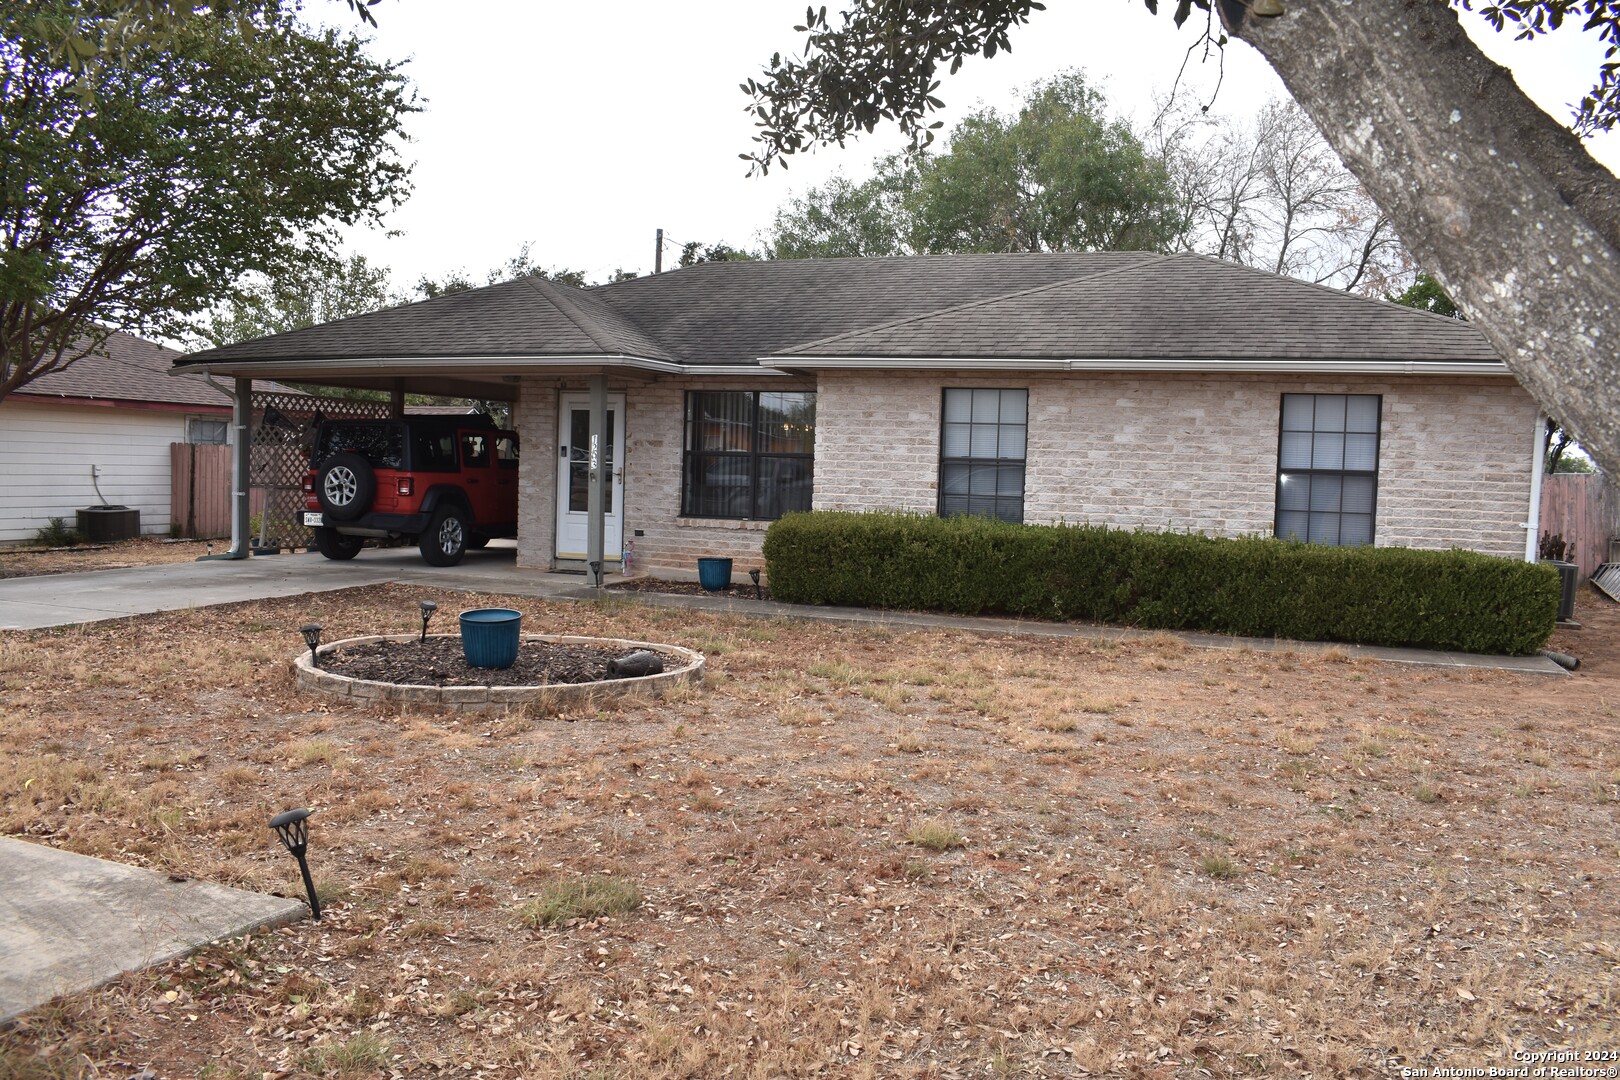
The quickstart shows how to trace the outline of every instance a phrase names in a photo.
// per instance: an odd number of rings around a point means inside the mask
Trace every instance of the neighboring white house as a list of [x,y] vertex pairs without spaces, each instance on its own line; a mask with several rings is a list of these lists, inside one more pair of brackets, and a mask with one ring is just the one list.
[[0,545],[31,540],[55,516],[73,524],[76,510],[107,504],[139,509],[142,534],[166,535],[171,525],[171,442],[224,443],[230,439],[230,399],[199,374],[176,377],[169,373],[181,353],[127,334],[114,332],[98,355],[88,356],[32,382],[0,403]]

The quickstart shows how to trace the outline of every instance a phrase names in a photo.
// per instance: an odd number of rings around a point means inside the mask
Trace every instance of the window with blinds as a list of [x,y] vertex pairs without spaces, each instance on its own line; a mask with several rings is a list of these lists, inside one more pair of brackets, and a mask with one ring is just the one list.
[[1015,523],[1023,522],[1028,396],[1025,389],[975,389],[949,388],[944,390],[938,513],[944,516],[963,514],[998,518]]
[[1369,545],[1374,539],[1381,405],[1380,395],[1283,394],[1282,399],[1276,513],[1277,537],[1338,546]]
[[687,394],[682,512],[684,516],[745,519],[774,519],[787,512],[810,510],[813,481],[815,426],[815,394],[811,392],[693,392]]

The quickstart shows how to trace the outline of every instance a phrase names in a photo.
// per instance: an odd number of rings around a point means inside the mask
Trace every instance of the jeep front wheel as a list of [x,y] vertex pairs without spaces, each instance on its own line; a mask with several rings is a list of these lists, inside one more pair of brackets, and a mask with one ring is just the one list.
[[422,557],[430,566],[452,566],[460,562],[466,550],[470,531],[469,523],[465,511],[453,505],[439,507],[432,517],[428,529],[419,537],[418,544]]
[[375,473],[362,455],[345,451],[333,455],[318,466],[315,484],[315,492],[322,510],[334,520],[347,521],[360,517],[371,505],[376,489]]
[[346,536],[329,527],[313,528],[315,547],[325,558],[338,561],[353,559],[361,550],[364,542],[361,537]]

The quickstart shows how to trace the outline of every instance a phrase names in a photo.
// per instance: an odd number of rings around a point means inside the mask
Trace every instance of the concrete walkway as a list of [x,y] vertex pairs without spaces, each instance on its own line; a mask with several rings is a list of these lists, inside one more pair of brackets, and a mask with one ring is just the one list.
[[198,881],[173,882],[164,874],[75,854],[15,839],[0,838],[0,873],[6,884],[0,895],[0,1025],[60,995],[96,988],[121,974],[182,957],[206,943],[306,917],[304,902],[254,893]]
[[[0,630],[46,628],[141,614],[395,582],[462,591],[525,596],[541,599],[591,601],[606,595],[624,601],[767,618],[789,617],[850,624],[919,629],[960,629],[980,633],[1045,637],[1125,640],[1144,635],[1144,631],[1097,625],[784,604],[736,598],[596,590],[583,586],[583,576],[517,568],[512,542],[496,542],[485,550],[468,552],[462,564],[452,568],[427,567],[414,548],[368,549],[352,561],[334,562],[313,553],[284,554],[234,561],[218,560],[68,574],[0,579]],[[1432,650],[1353,645],[1331,645],[1177,631],[1190,646],[1202,648],[1240,648],[1266,652],[1290,650],[1307,654],[1332,647],[1379,661],[1451,668],[1491,669],[1561,676],[1567,672],[1545,656],[1507,657]]]

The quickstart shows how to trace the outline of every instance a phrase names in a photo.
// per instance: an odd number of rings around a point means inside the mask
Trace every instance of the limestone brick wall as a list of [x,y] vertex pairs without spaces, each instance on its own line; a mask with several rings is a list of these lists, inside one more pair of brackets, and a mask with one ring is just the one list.
[[1030,394],[1025,516],[1028,522],[1084,522],[1129,528],[1201,530],[1218,536],[1273,531],[1281,393],[1375,393],[1384,395],[1375,543],[1430,548],[1462,547],[1512,557],[1522,556],[1529,495],[1534,402],[1508,379],[1445,380],[1414,378],[1323,379],[1187,374],[1019,374],[963,377],[922,374],[824,373],[820,378],[814,506],[818,509],[898,509],[931,513],[936,510],[942,386],[1027,388]]
[[519,482],[519,518],[517,563],[520,567],[547,569],[552,566],[555,548],[556,500],[556,460],[559,380],[525,376],[519,386],[519,397],[513,407],[513,424],[520,437],[521,455]]
[[1532,462],[1532,437],[1538,410],[1533,398],[1516,383],[1504,379],[1458,384],[1433,384],[1399,393],[1384,393],[1376,543],[1426,548],[1459,547],[1522,559],[1526,541]]

